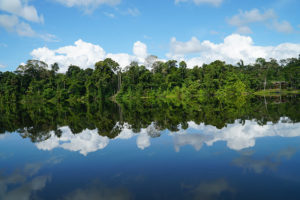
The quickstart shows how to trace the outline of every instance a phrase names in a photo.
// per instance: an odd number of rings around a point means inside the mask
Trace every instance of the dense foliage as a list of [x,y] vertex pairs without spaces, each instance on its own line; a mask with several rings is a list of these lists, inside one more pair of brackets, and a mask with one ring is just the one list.
[[[60,127],[68,126],[74,135],[87,129],[92,130],[97,129],[99,135],[106,136],[110,138],[116,138],[125,127],[130,128],[138,134],[142,128],[146,128],[153,123],[156,130],[161,131],[167,129],[171,131],[177,131],[181,128],[188,129],[188,122],[194,121],[197,125],[203,123],[207,125],[211,125],[220,129],[230,124],[234,123],[238,120],[242,125],[247,120],[253,120],[262,125],[266,124],[270,121],[276,123],[280,121],[284,115],[288,119],[287,123],[296,123],[300,122],[300,113],[298,112],[300,104],[299,98],[295,96],[275,97],[262,97],[248,96],[243,103],[231,101],[224,102],[214,98],[208,98],[203,104],[185,104],[184,102],[160,101],[143,101],[133,101],[119,105],[109,101],[105,102],[68,105],[56,104],[10,104],[0,105],[0,133],[11,132],[18,132],[23,137],[29,137],[34,142],[46,140],[51,136],[50,132],[53,131],[59,138],[61,134]],[[154,137],[160,136],[158,135],[151,135]]]
[[34,60],[30,60],[24,65],[20,65],[15,72],[0,72],[0,102],[24,102],[45,101],[54,103],[61,102],[68,102],[72,103],[101,101],[112,96],[116,96],[119,101],[127,101],[133,98],[174,98],[186,101],[203,101],[208,97],[216,97],[217,99],[226,101],[228,97],[240,101],[243,95],[256,91],[266,89],[277,87],[288,89],[300,89],[300,55],[299,58],[291,58],[278,62],[272,58],[269,62],[259,57],[254,64],[246,65],[241,61],[235,66],[227,64],[221,61],[217,61],[199,66],[189,69],[184,61],[177,63],[177,61],[172,60],[165,62],[158,61],[147,67],[138,65],[138,63],[133,62],[122,71],[118,64],[110,58],[97,62],[94,69],[89,68],[84,70],[77,66],[71,65],[65,74],[58,73],[59,67],[57,63],[50,66],[41,61]]

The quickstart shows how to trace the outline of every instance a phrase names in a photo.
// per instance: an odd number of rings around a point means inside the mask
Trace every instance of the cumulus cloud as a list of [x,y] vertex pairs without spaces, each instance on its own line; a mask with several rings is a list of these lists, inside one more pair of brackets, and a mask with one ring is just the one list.
[[105,51],[101,46],[86,42],[80,39],[73,44],[75,45],[66,46],[53,50],[49,49],[46,47],[35,49],[31,52],[31,56],[35,59],[43,61],[49,64],[52,64],[56,62],[61,65],[60,71],[63,72],[67,71],[69,65],[73,64],[83,68],[89,68],[87,67],[93,68],[94,64],[98,61],[107,58],[111,58],[120,64],[121,68],[127,66],[133,61],[138,61],[140,64],[144,63],[147,56],[147,46],[138,40],[133,46],[133,55],[131,55],[124,53],[117,54],[107,53]]
[[[198,125],[193,122],[189,122],[189,129],[185,132],[175,135],[174,142],[175,148],[178,152],[182,146],[189,145],[193,146],[197,151],[205,144],[211,147],[215,142],[222,141],[226,141],[228,148],[235,150],[241,150],[247,148],[254,147],[257,138],[278,136],[283,137],[300,137],[300,123],[293,124],[289,123],[286,123],[287,119],[281,118],[280,122],[276,124],[269,123],[266,125],[262,126],[251,120],[246,121],[244,125],[240,124],[237,120],[234,124],[230,124],[226,127],[220,130],[215,127],[211,126],[205,126],[204,124]],[[189,131],[196,131],[201,132],[198,134],[185,134]]]
[[134,55],[139,58],[144,59],[146,58],[148,54],[147,51],[147,46],[143,43],[139,41],[138,40],[135,44],[134,42],[133,51]]
[[[172,54],[179,55],[194,53],[195,53],[199,52],[203,50],[204,43],[201,43],[196,37],[192,37],[191,40],[187,41],[188,42],[183,42],[177,41],[175,37],[174,37],[172,38],[171,39],[171,50]],[[205,40],[204,42],[206,42]]]
[[82,155],[86,155],[91,152],[94,152],[100,149],[104,149],[108,144],[109,143],[109,139],[108,137],[104,137],[99,135],[97,130],[85,130],[79,134],[73,134],[69,127],[63,127],[60,129],[63,133],[61,137],[57,137],[54,132],[50,132],[51,137],[48,139],[44,141],[40,142],[36,144],[37,148],[41,150],[47,150],[49,151],[55,148],[60,148],[58,147],[71,151],[79,151]]
[[44,22],[43,15],[39,16],[37,11],[35,7],[27,4],[28,1],[14,0],[1,0],[0,3],[0,10],[13,14],[13,15],[21,17],[28,21],[35,22],[43,23]]
[[[174,147],[176,152],[179,152],[182,146],[191,145],[198,151],[202,148],[203,145],[211,146],[215,143],[221,141],[226,141],[228,149],[236,150],[240,150],[256,146],[255,145],[256,139],[266,137],[300,137],[300,123],[289,123],[289,118],[282,117],[278,123],[274,124],[270,122],[265,125],[261,126],[254,120],[247,120],[243,125],[237,120],[232,124],[228,124],[227,127],[220,129],[210,125],[206,125],[202,124],[198,125],[193,122],[188,122],[189,128],[185,130],[182,129],[169,135],[174,139]],[[150,124],[147,128],[142,128],[139,133],[134,133],[130,125],[126,123],[121,125],[117,122],[116,126],[118,126],[122,129],[119,135],[113,139],[109,139],[108,137],[99,135],[97,129],[93,130],[85,130],[82,132],[77,134],[73,134],[69,127],[61,127],[62,135],[58,138],[52,130],[49,134],[51,136],[46,140],[41,142],[35,143],[38,149],[50,151],[56,148],[62,148],[71,151],[77,151],[84,155],[104,148],[108,146],[110,140],[128,140],[136,137],[136,141],[137,147],[143,150],[151,145],[151,138],[160,137],[161,132],[155,128],[155,123]],[[293,149],[289,149],[278,153],[278,156],[288,158],[296,151]]]
[[113,139],[109,139],[108,137],[99,135],[97,129],[93,130],[89,130],[87,129],[82,132],[77,134],[73,134],[69,127],[65,126],[60,128],[62,134],[59,138],[54,131],[49,132],[50,137],[46,140],[36,143],[35,144],[38,149],[46,151],[50,151],[56,148],[62,148],[66,150],[78,152],[85,156],[92,152],[94,152],[103,149],[108,146],[110,140],[127,140],[136,137],[136,143],[138,148],[143,150],[151,145],[151,137],[156,137],[160,135],[160,134],[155,128],[153,123],[146,128],[141,129],[139,133],[134,133],[130,125],[125,123],[126,124],[121,125],[117,122],[116,126],[121,126],[122,130],[118,136]]
[[213,138],[212,137],[212,136],[197,134],[186,134],[188,135],[182,134],[184,135],[177,135],[174,137],[175,151],[178,152],[180,151],[180,147],[182,146],[189,145],[193,146],[195,149],[195,150],[199,151],[202,147],[205,142]]
[[127,124],[124,125],[122,130],[119,136],[114,139],[129,139],[135,136],[137,136],[136,144],[139,149],[143,150],[147,148],[151,145],[151,138],[158,137],[160,136],[160,132],[155,128],[155,124],[153,123],[152,123],[146,128],[142,128],[139,133],[134,133],[130,126]]
[[278,21],[278,17],[273,9],[269,9],[262,12],[258,9],[256,9],[256,8],[249,11],[244,11],[240,10],[238,14],[228,19],[227,20],[228,24],[238,27],[237,31],[238,33],[247,34],[252,33],[251,29],[248,27],[250,24],[257,23],[262,23],[271,28],[279,32],[288,33],[292,32],[293,28],[288,21]]
[[64,5],[68,7],[76,7],[83,8],[84,10],[89,12],[92,11],[98,7],[104,5],[115,6],[121,3],[121,0],[55,0],[55,1]]
[[[122,131],[120,133],[115,139],[130,139],[136,135],[137,134],[133,132],[130,125],[128,123],[124,123],[126,124],[122,125]],[[118,122],[116,126],[119,126],[119,124]]]
[[[259,57],[266,58],[266,59],[270,58],[283,59],[291,57],[297,57],[299,53],[300,44],[287,43],[283,43],[276,46],[259,46],[255,45],[251,37],[247,36],[243,36],[238,34],[232,34],[224,38],[224,42],[219,44],[206,40],[201,42],[195,37],[191,38],[191,40],[186,42],[177,41],[176,38],[172,38],[170,44],[170,51],[167,55],[168,59],[173,59],[180,60],[185,59],[189,67],[192,67],[196,65],[201,65],[204,63],[209,63],[216,60],[223,60],[228,63],[235,64],[241,59],[246,63],[253,63]],[[196,56],[191,58],[187,58],[188,54],[197,54]]]
[[192,2],[196,4],[196,5],[205,4],[210,4],[216,6],[218,6],[222,4],[223,0],[175,0],[175,4],[177,4],[181,2]]
[[137,144],[138,148],[142,149],[143,150],[151,145],[150,141],[150,137],[147,133],[143,132],[145,133],[140,133],[137,139]]
[[22,18],[26,21],[39,23],[43,23],[44,19],[42,15],[39,16],[35,7],[27,5],[27,1],[15,0],[3,0],[1,1],[0,2],[0,10],[1,10],[6,12],[10,14],[1,14],[0,17],[0,27],[4,28],[6,31],[10,32],[14,32],[21,36],[32,37],[37,37],[42,39],[46,41],[53,41],[55,40],[55,36],[50,34],[40,34],[35,32],[30,25],[22,20],[20,19]]

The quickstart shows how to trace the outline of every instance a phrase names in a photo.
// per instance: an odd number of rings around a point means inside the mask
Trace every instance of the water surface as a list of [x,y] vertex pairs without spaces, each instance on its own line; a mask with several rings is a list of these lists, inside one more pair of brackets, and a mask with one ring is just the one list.
[[298,97],[286,97],[279,99],[249,99],[241,105],[237,103],[220,104],[216,102],[210,102],[205,105],[185,105],[164,102],[158,105],[150,103],[127,105],[117,105],[111,102],[103,105],[95,105],[55,106],[51,105],[35,106],[2,105],[0,121],[0,170],[0,199],[118,199],[231,199],[300,199],[300,167],[300,106]]

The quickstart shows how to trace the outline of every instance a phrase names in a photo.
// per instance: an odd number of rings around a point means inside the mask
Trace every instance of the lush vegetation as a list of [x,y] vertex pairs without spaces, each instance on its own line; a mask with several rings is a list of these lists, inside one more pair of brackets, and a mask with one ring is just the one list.
[[146,67],[133,62],[123,70],[118,66],[120,65],[111,59],[107,59],[97,62],[94,69],[89,68],[84,70],[77,66],[71,65],[65,74],[61,73],[57,73],[60,66],[56,63],[49,67],[46,63],[35,60],[30,60],[24,65],[20,65],[15,72],[0,72],[0,100],[2,103],[13,102],[21,103],[30,102],[50,102],[54,104],[68,102],[69,104],[99,102],[112,97],[116,98],[119,102],[129,102],[133,99],[174,99],[192,104],[192,103],[205,102],[207,98],[213,97],[219,100],[225,101],[229,100],[242,102],[246,94],[254,93],[256,91],[275,88],[286,89],[286,91],[300,89],[300,58],[292,58],[279,61],[272,59],[268,61],[259,57],[254,64],[246,65],[241,61],[235,66],[218,61],[189,69],[184,61],[178,63],[173,60],[165,62],[158,61]]
[[283,116],[287,117],[287,122],[294,123],[300,122],[300,113],[298,112],[300,105],[299,97],[293,96],[273,97],[248,96],[243,103],[231,101],[224,102],[214,98],[208,98],[203,104],[185,104],[184,102],[160,101],[153,101],[149,99],[141,101],[133,101],[118,105],[111,101],[95,103],[89,103],[69,105],[64,105],[60,104],[54,105],[52,103],[44,104],[5,104],[0,106],[0,133],[11,132],[18,132],[23,137],[29,137],[34,142],[46,140],[51,136],[50,131],[54,131],[57,136],[61,135],[60,127],[68,126],[74,134],[80,133],[86,129],[92,130],[97,129],[99,135],[106,136],[110,138],[114,138],[119,135],[125,125],[130,127],[134,132],[139,133],[142,128],[146,128],[153,123],[158,131],[167,129],[171,131],[177,131],[181,128],[184,129],[188,128],[188,122],[193,121],[198,124],[202,123],[221,128],[233,123],[237,120],[242,124],[247,120],[255,120],[258,124],[263,125],[271,121],[276,124]]

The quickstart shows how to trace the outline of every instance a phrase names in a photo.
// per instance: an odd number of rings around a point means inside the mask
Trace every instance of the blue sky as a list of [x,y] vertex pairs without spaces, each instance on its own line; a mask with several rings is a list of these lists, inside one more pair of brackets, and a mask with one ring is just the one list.
[[263,57],[267,58],[274,57],[280,59],[300,55],[300,0],[247,0],[243,1],[235,0],[155,0],[149,1],[131,0],[5,0],[0,0],[0,71],[13,70],[21,63],[33,58],[43,60],[50,64],[57,61],[62,67],[63,72],[69,64],[77,64],[84,68],[93,66],[93,62],[110,56],[124,66],[134,60],[144,64],[147,56],[155,55],[164,60],[169,59],[186,60],[190,66],[199,65],[218,59],[222,59],[229,63],[236,63],[240,58],[250,63],[254,61],[256,57]]

